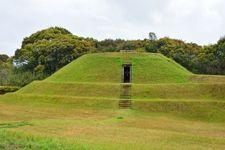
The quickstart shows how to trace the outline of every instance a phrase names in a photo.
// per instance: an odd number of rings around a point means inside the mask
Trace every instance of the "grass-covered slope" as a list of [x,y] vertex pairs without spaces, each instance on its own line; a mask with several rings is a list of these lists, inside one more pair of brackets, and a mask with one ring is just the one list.
[[66,96],[79,97],[110,98],[119,99],[121,94],[122,88],[121,84],[122,64],[128,61],[132,64],[132,86],[131,91],[132,99],[142,100],[153,99],[197,99],[195,100],[204,99],[225,99],[225,83],[224,81],[225,77],[221,76],[202,76],[194,75],[178,64],[170,59],[167,58],[160,54],[142,53],[100,53],[98,54],[89,54],[81,57],[63,68],[44,81],[37,81],[28,85],[17,92],[19,94],[27,94],[53,96]]
[[193,74],[172,60],[167,58],[160,54],[146,53],[96,53],[94,54],[88,54],[81,57],[64,67],[48,78],[43,81],[37,81],[30,84],[15,93],[18,94],[26,94],[56,96],[92,97],[120,98],[121,90],[122,64],[129,62],[132,64],[132,94],[132,99],[147,99],[158,98],[169,99],[173,98],[192,99],[192,98],[199,99],[224,99],[225,81],[225,76],[215,76],[197,75]]
[[[173,83],[169,84],[132,84],[131,93],[131,98],[134,100],[143,100],[147,101],[153,99],[175,99],[206,100],[225,100],[225,84],[221,84],[199,83],[180,83],[178,84]],[[81,97],[104,98],[116,99],[120,99],[120,95],[122,92],[122,85],[114,83],[113,84],[109,83],[101,84],[103,83],[69,83],[47,82],[34,82],[23,88],[16,93],[21,94],[31,95],[54,96],[58,96]]]
[[172,60],[167,58],[160,54],[150,54],[144,53],[146,54],[138,54],[131,56],[132,61],[133,77],[133,83],[146,83],[144,84],[151,83],[180,83],[187,82],[188,78],[191,74],[191,73],[181,66]]
[[[190,115],[195,117],[198,116],[213,117],[220,118],[216,120],[225,120],[223,116],[218,117],[217,114],[223,114],[224,111],[218,111],[214,114],[213,108],[217,108],[219,105],[221,110],[225,109],[225,76],[205,76],[192,74],[184,68],[170,59],[165,57],[160,54],[138,53],[129,53],[125,55],[124,53],[100,53],[98,54],[88,54],[76,60],[63,68],[44,81],[36,81],[28,85],[17,92],[11,95],[11,98],[15,98],[19,101],[33,100],[40,101],[46,100],[47,103],[57,101],[57,103],[69,103],[74,107],[112,108],[118,108],[118,104],[123,90],[121,82],[122,63],[129,61],[132,63],[132,73],[131,96],[133,109],[144,111],[151,111],[153,110],[161,112],[181,112],[177,114]],[[198,108],[199,105],[207,109],[198,110],[193,108]],[[212,108],[209,112],[208,108]]]
[[99,53],[97,54],[88,54],[81,57],[74,61],[68,65],[61,69],[46,80],[46,81],[59,82],[101,82],[120,83],[121,81],[122,64],[127,56],[132,65],[132,83],[175,83],[185,82],[188,80],[188,76],[192,74],[178,64],[172,60],[167,58],[160,54],[142,53],[129,53],[125,55],[124,53]]
[[64,67],[47,79],[46,81],[61,82],[115,82],[119,83],[121,80],[121,65],[122,61],[121,57],[116,55],[112,53],[104,54],[88,54],[81,57]]

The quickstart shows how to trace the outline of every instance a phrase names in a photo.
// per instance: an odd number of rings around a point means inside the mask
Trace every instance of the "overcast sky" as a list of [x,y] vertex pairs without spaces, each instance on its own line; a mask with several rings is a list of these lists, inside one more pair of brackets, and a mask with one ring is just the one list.
[[92,37],[100,40],[108,38],[139,39],[148,38],[148,32],[155,32],[158,38],[166,36],[200,44],[206,44],[215,43],[221,36],[225,35],[225,0],[0,0],[0,54],[4,53],[12,56],[17,48],[20,48],[23,38],[39,30],[53,26],[58,26],[63,27],[69,30],[75,35],[87,37]]

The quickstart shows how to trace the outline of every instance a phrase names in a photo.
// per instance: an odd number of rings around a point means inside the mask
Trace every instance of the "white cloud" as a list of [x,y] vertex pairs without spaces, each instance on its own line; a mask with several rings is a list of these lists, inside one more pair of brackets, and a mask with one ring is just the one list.
[[139,39],[147,38],[148,32],[153,31],[160,37],[168,36],[185,40],[189,42],[196,42],[200,44],[204,44],[215,43],[219,38],[225,34],[223,27],[225,26],[225,11],[223,7],[225,5],[225,1],[221,0],[0,0],[0,53],[6,53],[13,56],[15,49],[19,48],[23,38],[38,30],[52,26],[61,26],[66,28],[75,34],[82,36],[87,36],[99,39],[112,38]]

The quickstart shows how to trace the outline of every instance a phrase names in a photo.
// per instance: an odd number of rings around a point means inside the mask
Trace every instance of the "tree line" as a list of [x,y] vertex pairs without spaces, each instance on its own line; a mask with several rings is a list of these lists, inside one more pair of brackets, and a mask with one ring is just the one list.
[[66,29],[58,27],[52,27],[37,32],[24,39],[20,48],[15,51],[15,55],[13,57],[9,57],[6,55],[0,55],[0,85],[12,85],[23,86],[34,80],[43,79],[50,75],[59,69],[82,55],[87,53],[104,52],[116,52],[122,50],[130,50],[155,53],[161,53],[166,56],[173,59],[177,62],[185,67],[192,72],[200,74],[225,74],[225,37],[220,39],[216,44],[204,46],[201,46],[194,43],[187,43],[181,40],[173,39],[166,37],[156,40],[151,40],[147,39],[141,40],[106,39],[101,41],[96,40],[92,38],[85,38],[74,35]]
[[144,51],[154,53],[161,53],[166,56],[174,60],[189,70],[194,73],[201,74],[215,74],[215,75],[219,74],[224,75],[225,73],[225,37],[222,38],[215,44],[205,46],[201,46],[195,43],[187,43],[181,40],[173,39],[165,37],[158,40],[150,40],[146,39],[142,40],[123,40],[119,39],[115,40],[109,39],[97,42],[97,50],[103,52],[112,52],[122,50],[127,50]]

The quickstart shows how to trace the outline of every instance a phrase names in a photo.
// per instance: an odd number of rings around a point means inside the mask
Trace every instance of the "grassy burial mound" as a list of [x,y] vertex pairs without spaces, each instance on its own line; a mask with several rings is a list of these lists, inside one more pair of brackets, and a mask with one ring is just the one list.
[[[16,92],[0,96],[0,149],[92,149],[96,150],[115,149],[172,149],[176,150],[183,149],[225,149],[225,77],[221,76],[195,75],[190,72],[172,60],[167,58],[160,54],[142,53],[121,53],[110,53],[88,54],[81,57],[64,67],[48,78],[42,81],[35,81]],[[131,108],[127,109],[120,109],[119,105],[121,100],[121,95],[124,86],[130,87]],[[129,62],[132,64],[132,72],[131,83],[126,84],[122,84],[122,64]]]
[[98,54],[91,54],[85,55],[64,67],[44,81],[36,81],[19,90],[16,94],[40,95],[55,96],[86,97],[119,99],[121,94],[122,70],[122,65],[127,58],[132,64],[131,98],[135,100],[160,99],[215,99],[220,100],[225,98],[225,76],[207,76],[195,75],[190,72],[172,60],[167,58],[160,54],[142,53],[100,53]]
[[30,84],[16,93],[21,94],[27,94],[50,95],[48,96],[58,95],[90,97],[98,97],[119,98],[120,94],[120,88],[122,80],[122,65],[127,56],[131,60],[132,66],[132,86],[135,87],[143,86],[145,88],[148,83],[149,85],[156,84],[163,84],[182,83],[186,83],[190,82],[189,77],[193,75],[182,67],[170,59],[166,58],[159,54],[135,53],[130,53],[126,54],[122,53],[102,53],[98,54],[89,54],[81,57],[63,68],[45,80],[43,81],[36,81]]
[[[48,78],[43,81],[36,81],[19,90],[15,93],[6,95],[6,99],[17,99],[23,101],[24,99],[36,102],[40,101],[49,103],[54,102],[62,104],[67,103],[77,107],[102,108],[118,108],[118,104],[120,100],[123,87],[122,80],[122,64],[128,61],[132,64],[132,70],[131,91],[132,109],[153,112],[151,111],[167,112],[165,113],[181,111],[184,116],[191,113],[194,118],[201,118],[201,114],[209,116],[225,113],[225,108],[224,104],[225,100],[225,76],[208,76],[196,75],[190,72],[172,60],[160,54],[144,53],[126,53],[120,52],[118,53],[106,53],[88,54],[81,57],[64,67]],[[192,109],[188,105],[197,108],[200,105],[209,109]],[[219,115],[218,120],[225,120],[225,115]],[[216,108],[220,111],[215,112]]]
[[[81,57],[63,68],[45,80],[43,81],[36,81],[30,84],[16,93],[19,94],[31,94],[35,95],[60,96],[85,97],[108,98],[120,99],[122,76],[122,65],[125,59],[129,58],[132,64],[132,81],[133,87],[137,87],[142,86],[141,84],[160,84],[183,83],[188,82],[188,78],[192,74],[182,67],[173,61],[159,54],[135,53],[130,53],[126,54],[122,53],[101,53],[97,54],[89,54]],[[143,85],[144,89],[146,87]]]
[[131,61],[132,65],[133,73],[133,79],[132,83],[176,83],[183,82],[187,81],[188,77],[191,73],[181,66],[170,59],[167,58],[160,54],[142,53],[100,53],[98,54],[91,54],[85,55],[76,60],[63,68],[51,76],[45,81],[60,82],[93,82],[102,83],[106,82],[113,83],[121,83],[121,78],[122,64],[127,58]]

